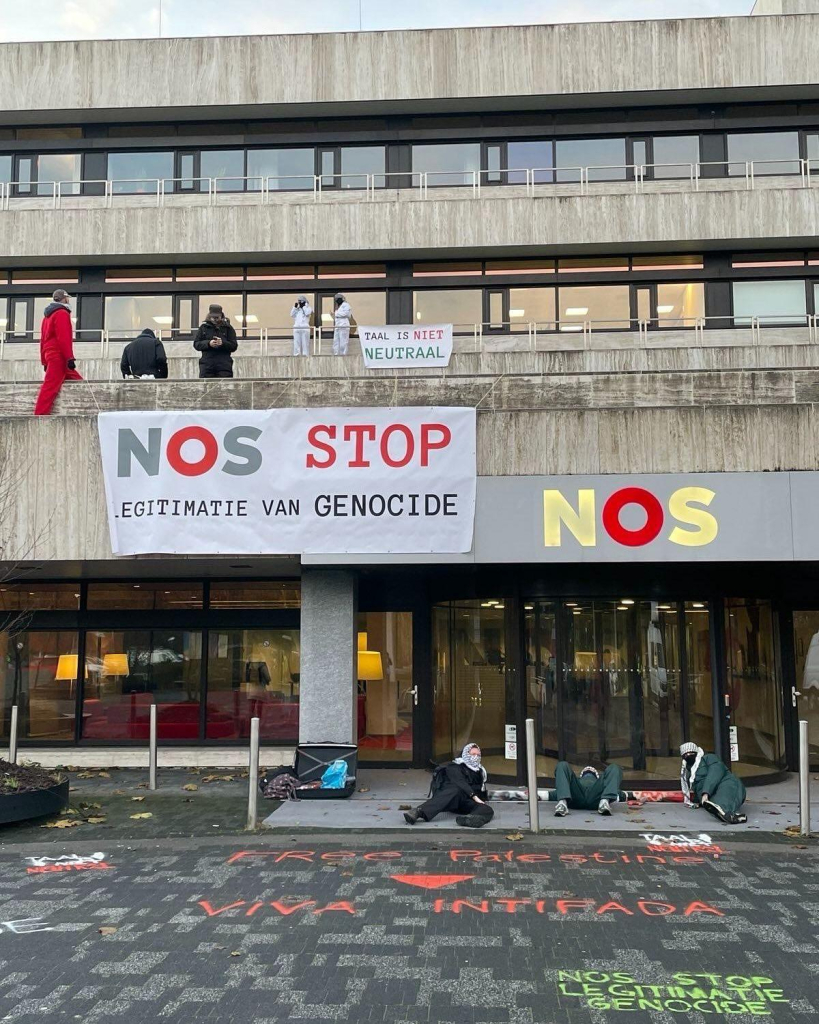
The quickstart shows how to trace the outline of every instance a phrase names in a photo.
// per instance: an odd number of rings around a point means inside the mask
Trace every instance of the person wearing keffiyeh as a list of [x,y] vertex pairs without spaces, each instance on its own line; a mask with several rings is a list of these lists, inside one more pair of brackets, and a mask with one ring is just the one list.
[[428,822],[443,811],[455,812],[457,825],[478,828],[488,823],[495,815],[488,803],[486,788],[487,774],[481,763],[481,751],[477,744],[470,742],[463,747],[461,756],[436,770],[430,790],[430,798],[414,810],[403,813],[406,823],[414,826],[419,820]]
[[733,775],[726,765],[713,753],[706,754],[695,742],[685,742],[680,746],[681,764],[681,786],[686,806],[702,807],[728,825],[747,822],[747,816],[739,811],[746,798],[745,786],[737,776]]

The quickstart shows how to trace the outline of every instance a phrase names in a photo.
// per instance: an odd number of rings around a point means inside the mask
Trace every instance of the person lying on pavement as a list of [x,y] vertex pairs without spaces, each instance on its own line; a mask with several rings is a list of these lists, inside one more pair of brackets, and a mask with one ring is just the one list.
[[748,817],[739,811],[746,798],[745,786],[714,753],[707,753],[694,742],[685,742],[680,746],[681,764],[681,786],[687,806],[704,808],[724,823],[729,824],[745,823]]

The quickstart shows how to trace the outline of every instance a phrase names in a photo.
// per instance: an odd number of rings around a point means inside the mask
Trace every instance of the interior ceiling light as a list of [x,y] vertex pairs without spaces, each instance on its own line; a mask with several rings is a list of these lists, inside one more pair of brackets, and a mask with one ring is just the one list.
[[173,325],[173,316],[154,316],[153,319],[157,324],[164,325]]
[[672,305],[658,305],[657,309],[658,313],[668,313],[673,312],[675,307]]
[[519,309],[515,308],[509,310],[510,317],[514,317],[516,318],[525,316],[525,309]]
[[580,332],[583,330],[582,325],[564,325],[560,327],[560,332]]
[[565,315],[572,316],[578,316],[587,314],[589,311],[589,307],[568,307],[565,311]]
[[633,599],[621,599],[621,604],[626,605],[632,605],[635,603]]

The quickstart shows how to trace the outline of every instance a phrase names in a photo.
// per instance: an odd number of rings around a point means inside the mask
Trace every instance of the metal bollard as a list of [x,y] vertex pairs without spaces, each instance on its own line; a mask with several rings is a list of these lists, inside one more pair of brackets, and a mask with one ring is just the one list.
[[528,718],[525,723],[526,741],[527,775],[528,795],[530,830],[536,834],[539,834],[539,816],[537,782],[535,735],[535,726],[534,719]]
[[800,834],[807,837],[811,835],[810,824],[810,801],[809,782],[810,778],[809,763],[809,724],[807,720],[799,720],[799,795],[800,817]]
[[252,717],[250,725],[249,770],[248,809],[247,816],[247,829],[252,830],[256,829],[257,813],[259,764],[259,729],[260,721],[259,717]]
[[18,708],[15,704],[11,709],[10,726],[8,761],[15,765],[17,760],[18,738]]
[[149,790],[156,790],[157,786],[157,709],[154,703],[150,707],[149,755]]

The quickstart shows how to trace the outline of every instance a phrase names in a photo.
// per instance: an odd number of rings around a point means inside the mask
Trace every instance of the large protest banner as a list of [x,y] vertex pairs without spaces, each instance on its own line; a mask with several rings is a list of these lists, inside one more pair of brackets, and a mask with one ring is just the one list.
[[472,546],[476,487],[476,413],[472,408],[338,408],[168,412],[100,413],[98,425],[112,549],[115,554],[287,554],[468,552]]

